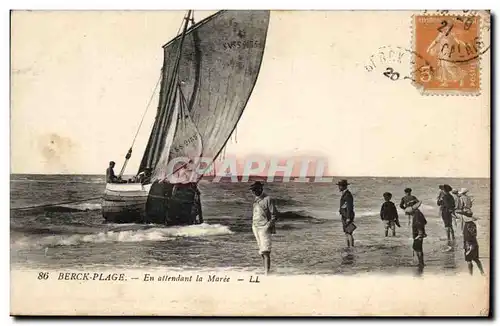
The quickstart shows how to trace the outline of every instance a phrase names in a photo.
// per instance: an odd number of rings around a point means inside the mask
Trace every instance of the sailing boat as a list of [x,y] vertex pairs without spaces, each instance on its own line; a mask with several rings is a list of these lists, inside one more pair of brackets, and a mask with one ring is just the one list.
[[[195,24],[192,11],[188,11],[184,18],[182,32],[163,46],[164,55],[157,113],[136,177],[147,174],[146,181],[130,183],[106,183],[102,205],[103,218],[108,222],[119,223],[154,223],[170,225],[189,225],[203,222],[200,195],[197,185],[203,175],[202,163],[209,167],[221,153],[234,130],[244,110],[256,83],[264,51],[270,15],[269,11],[246,10],[218,12]],[[119,177],[121,177],[132,153],[132,146],[126,156]]]

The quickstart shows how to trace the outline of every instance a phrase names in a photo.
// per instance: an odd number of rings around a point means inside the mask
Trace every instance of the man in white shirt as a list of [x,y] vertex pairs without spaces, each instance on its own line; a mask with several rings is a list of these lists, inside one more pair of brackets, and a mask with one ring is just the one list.
[[256,182],[252,184],[250,188],[255,197],[253,204],[252,229],[259,248],[259,253],[262,255],[266,276],[269,272],[271,263],[270,255],[272,246],[271,239],[271,235],[275,233],[275,224],[278,212],[275,206],[274,200],[263,192],[263,184],[257,180]]

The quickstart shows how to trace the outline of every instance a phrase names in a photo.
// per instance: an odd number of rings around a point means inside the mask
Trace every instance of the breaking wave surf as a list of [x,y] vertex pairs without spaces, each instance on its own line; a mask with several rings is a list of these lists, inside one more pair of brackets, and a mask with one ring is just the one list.
[[195,238],[200,237],[215,236],[233,234],[229,227],[218,224],[211,225],[204,223],[199,225],[172,227],[154,227],[146,229],[117,231],[109,231],[90,234],[56,235],[47,236],[42,238],[37,238],[35,242],[25,237],[18,239],[14,242],[14,246],[23,247],[30,247],[34,245],[41,248],[45,247],[66,246],[70,246],[85,243],[101,243],[124,242],[166,241],[174,240],[175,238],[182,237]]
[[95,211],[103,209],[100,203],[76,203],[74,204],[63,204],[45,208],[46,211],[59,212],[66,212],[85,211]]

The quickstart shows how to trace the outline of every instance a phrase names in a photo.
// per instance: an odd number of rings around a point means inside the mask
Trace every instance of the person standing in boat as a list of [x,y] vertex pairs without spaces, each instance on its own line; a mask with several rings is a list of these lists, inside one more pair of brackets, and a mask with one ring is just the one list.
[[109,164],[109,166],[106,171],[106,182],[109,183],[118,183],[119,179],[116,176],[114,172],[115,161],[110,161]]
[[138,174],[138,181],[143,184],[148,184],[151,182],[152,170],[150,167],[146,167],[142,172]]
[[355,216],[354,207],[354,200],[352,195],[348,188],[349,182],[344,179],[337,183],[339,190],[342,194],[340,200],[340,205],[339,212],[341,216],[343,231],[345,234],[348,248],[354,247],[354,243],[353,232],[356,228],[353,222]]
[[263,258],[264,268],[266,275],[270,272],[271,260],[270,256],[272,247],[271,235],[276,233],[275,226],[278,215],[274,200],[263,191],[263,185],[260,181],[256,181],[249,187],[255,198],[253,204],[252,230],[257,242],[259,248],[259,252]]
[[[417,197],[413,196],[412,193],[412,189],[410,188],[404,188],[405,196],[402,197],[399,205],[402,210],[405,210],[408,206],[409,203],[413,201],[418,201]],[[408,225],[410,225],[411,221],[411,215],[407,213],[404,214],[408,216]]]

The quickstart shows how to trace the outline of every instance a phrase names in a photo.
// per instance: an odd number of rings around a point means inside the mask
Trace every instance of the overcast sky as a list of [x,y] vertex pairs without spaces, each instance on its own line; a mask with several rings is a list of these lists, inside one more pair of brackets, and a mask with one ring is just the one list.
[[[412,48],[412,24],[410,12],[276,12],[272,11],[266,48],[257,84],[237,129],[237,143],[229,142],[226,153],[240,157],[256,154],[279,157],[316,155],[328,159],[328,170],[332,175],[370,176],[489,177],[489,53],[485,54],[482,63],[482,94],[478,96],[424,96],[407,80],[392,81],[381,74],[387,67],[380,65],[369,73],[365,68],[372,54],[377,54],[382,46],[408,49]],[[12,15],[11,172],[19,173],[104,173],[109,160],[115,160],[120,168],[159,75],[163,58],[162,45],[176,35],[185,12],[143,11],[139,12],[16,12]],[[155,96],[140,133],[127,172],[132,174],[137,170],[154,118],[157,102]],[[406,54],[400,63],[391,64],[403,75],[410,72],[410,58]],[[200,20],[213,12],[195,12],[195,19]]]

